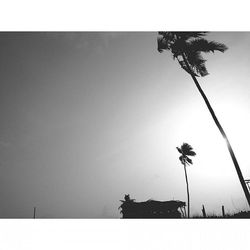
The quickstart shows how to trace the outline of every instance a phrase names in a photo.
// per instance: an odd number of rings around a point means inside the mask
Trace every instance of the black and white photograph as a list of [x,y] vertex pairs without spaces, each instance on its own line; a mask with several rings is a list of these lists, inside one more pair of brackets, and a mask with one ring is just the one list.
[[245,1],[168,1],[164,0],[144,1],[85,0],[21,1],[1,1],[0,30],[0,229],[1,250],[48,250],[52,249],[95,250],[180,250],[245,250],[249,244],[250,202],[250,160],[248,156],[250,136],[250,36],[249,7]]
[[184,32],[161,31],[153,32],[0,32],[0,70],[1,94],[0,153],[0,193],[1,199],[0,218],[180,218],[249,218],[250,193],[250,160],[248,156],[250,118],[249,114],[250,98],[250,53],[250,32],[222,32],[190,31]]

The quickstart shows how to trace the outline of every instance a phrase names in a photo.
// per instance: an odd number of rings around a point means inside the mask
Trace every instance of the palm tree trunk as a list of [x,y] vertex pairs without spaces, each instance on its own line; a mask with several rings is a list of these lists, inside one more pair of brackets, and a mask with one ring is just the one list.
[[[250,205],[250,195],[245,182],[240,168],[236,158],[233,150],[226,134],[220,123],[217,118],[208,100],[199,83],[195,76],[191,73],[191,76],[199,92],[202,96],[213,119],[215,123],[223,137],[226,141],[229,152],[235,167],[239,179],[245,195],[248,202],[249,207]],[[184,54],[182,52],[182,56],[185,63],[189,71],[191,72],[191,70],[190,66]]]
[[186,167],[186,163],[184,162],[183,166],[184,165],[185,176],[187,189],[187,196],[188,210],[188,218],[190,218],[190,200],[189,191],[189,187],[187,175]]

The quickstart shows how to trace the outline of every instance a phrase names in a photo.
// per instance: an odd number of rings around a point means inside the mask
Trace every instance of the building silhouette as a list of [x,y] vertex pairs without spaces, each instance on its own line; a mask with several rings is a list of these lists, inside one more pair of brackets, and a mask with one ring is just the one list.
[[135,199],[130,199],[129,193],[128,195],[125,195],[124,200],[120,200],[122,203],[120,207],[118,208],[122,211],[119,212],[122,214],[122,218],[177,218],[186,217],[186,211],[185,209],[186,203],[182,201],[176,200],[164,201],[148,200],[144,202],[135,202]]

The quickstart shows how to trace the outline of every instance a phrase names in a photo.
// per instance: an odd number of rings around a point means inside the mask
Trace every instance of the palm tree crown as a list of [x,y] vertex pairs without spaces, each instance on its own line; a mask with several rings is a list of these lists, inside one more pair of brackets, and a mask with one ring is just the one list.
[[191,159],[187,156],[195,156],[196,154],[193,150],[193,148],[187,143],[182,143],[184,144],[180,147],[182,148],[176,147],[178,151],[181,155],[179,158],[179,159],[183,165],[186,164],[191,165],[189,164],[193,164],[192,159]]
[[[177,59],[181,67],[185,70],[190,74],[197,76],[205,76],[209,74],[205,65],[206,60],[202,57],[201,53],[203,52],[205,53],[217,51],[223,52],[228,49],[224,44],[213,41],[209,41],[203,38],[207,32],[159,32],[160,37],[158,39],[158,51],[162,52],[165,50],[169,50],[172,54],[174,59]],[[183,58],[184,56],[189,65],[188,68],[185,62],[184,62]]]

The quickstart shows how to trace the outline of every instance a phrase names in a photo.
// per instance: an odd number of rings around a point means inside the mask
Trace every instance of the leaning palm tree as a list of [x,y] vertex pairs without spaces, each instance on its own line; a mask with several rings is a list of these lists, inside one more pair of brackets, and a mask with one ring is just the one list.
[[189,189],[187,173],[186,169],[186,165],[188,165],[193,164],[192,159],[191,159],[187,156],[195,156],[196,154],[193,150],[193,148],[187,143],[183,143],[181,147],[176,147],[178,151],[181,155],[179,158],[184,167],[185,175],[187,190],[187,194],[188,212],[188,218],[190,218],[190,200]]
[[196,77],[209,75],[205,63],[207,61],[203,58],[201,53],[205,53],[217,51],[223,52],[228,49],[224,44],[212,41],[209,41],[203,38],[207,32],[159,32],[160,37],[158,39],[158,51],[162,52],[165,50],[169,50],[172,54],[174,59],[176,59],[182,68],[189,74],[190,74],[199,92],[203,98],[210,113],[213,119],[221,134],[225,140],[227,144],[228,149],[236,170],[239,179],[245,195],[250,207],[250,195],[247,188],[240,168],[233,150],[231,145],[225,132],[216,116],[214,111],[212,107],[200,85]]

